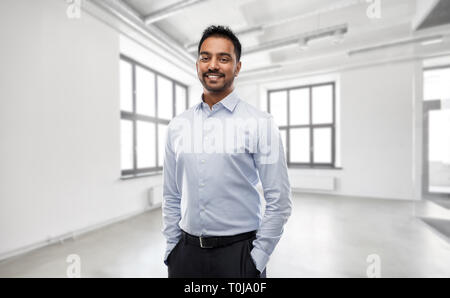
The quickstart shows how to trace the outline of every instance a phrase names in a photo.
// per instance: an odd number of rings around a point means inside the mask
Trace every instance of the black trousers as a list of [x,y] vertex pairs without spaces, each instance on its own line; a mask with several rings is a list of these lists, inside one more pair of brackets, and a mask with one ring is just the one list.
[[251,257],[250,253],[253,248],[252,242],[255,240],[256,236],[245,240],[236,242],[226,246],[214,248],[204,248],[188,243],[182,238],[170,253],[167,260],[168,266],[168,277],[171,278],[266,278],[266,269],[261,274],[257,269]]

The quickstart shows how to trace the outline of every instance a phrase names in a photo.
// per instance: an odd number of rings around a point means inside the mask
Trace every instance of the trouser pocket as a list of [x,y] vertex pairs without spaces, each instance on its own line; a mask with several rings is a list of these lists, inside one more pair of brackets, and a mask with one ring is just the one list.
[[183,239],[181,238],[174,247],[169,254],[167,258],[167,262],[168,264],[172,263],[170,261],[175,252],[179,246]]
[[247,273],[248,276],[245,277],[254,277],[259,278],[260,276],[260,272],[257,270],[256,265],[251,255],[251,252],[253,248],[253,241],[257,238],[253,237],[247,240],[246,239],[247,249],[247,267],[248,269],[246,273]]

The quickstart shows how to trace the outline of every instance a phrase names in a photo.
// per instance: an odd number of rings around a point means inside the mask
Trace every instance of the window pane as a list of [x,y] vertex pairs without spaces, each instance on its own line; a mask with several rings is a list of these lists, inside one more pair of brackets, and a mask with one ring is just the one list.
[[450,97],[450,68],[445,68],[443,69],[429,70],[424,72],[424,100],[449,99]]
[[314,140],[313,142],[314,146],[313,151],[314,149],[314,163],[332,163],[332,132],[331,128],[326,128],[315,128],[313,131],[313,136]]
[[178,115],[182,113],[182,112],[186,110],[186,90],[184,87],[177,85],[176,86],[176,115]]
[[434,110],[429,112],[429,123],[428,132],[429,136],[428,149],[428,156],[425,162],[427,163],[429,170],[429,184],[426,186],[430,192],[450,193],[450,129],[449,131],[450,123],[450,112],[449,108],[444,110]]
[[131,169],[133,168],[133,125],[132,121],[126,120],[121,120],[121,168],[122,170]]
[[158,124],[158,166],[162,167],[164,163],[164,158],[165,146],[167,130],[167,125],[162,124]]
[[290,90],[290,124],[293,125],[305,124],[309,124],[309,88],[304,88],[300,89]]
[[332,123],[333,119],[332,113],[333,111],[333,94],[332,85],[324,85],[326,86],[314,87],[312,90],[312,112],[313,116],[312,120],[313,124],[326,123]]
[[171,81],[160,76],[157,77],[158,85],[158,118],[172,119],[173,115],[173,87]]
[[299,163],[310,163],[310,128],[298,128],[296,129],[290,129],[290,161],[294,163],[298,162]]
[[153,123],[145,122],[141,121],[137,121],[137,167],[139,168],[152,167],[156,166],[155,137],[155,124]]
[[136,65],[136,107],[137,113],[150,116],[155,116],[155,93],[154,74],[151,72]]
[[132,65],[129,63],[122,60],[120,62],[120,110],[125,111],[132,112],[132,98],[133,94],[132,87]]
[[278,92],[271,92],[269,96],[270,96],[270,112],[273,116],[276,124],[279,126],[286,126],[287,124],[287,92],[285,91],[282,91]]

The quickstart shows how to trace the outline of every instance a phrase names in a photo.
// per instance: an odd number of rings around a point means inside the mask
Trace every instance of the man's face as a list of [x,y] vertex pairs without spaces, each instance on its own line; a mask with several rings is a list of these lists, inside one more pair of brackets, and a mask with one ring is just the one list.
[[237,58],[234,49],[233,43],[228,39],[221,37],[212,36],[206,39],[205,39],[201,46],[197,64],[196,62],[198,76],[204,88],[210,92],[219,93],[232,89],[234,79],[238,74],[241,66],[241,62],[237,62]]

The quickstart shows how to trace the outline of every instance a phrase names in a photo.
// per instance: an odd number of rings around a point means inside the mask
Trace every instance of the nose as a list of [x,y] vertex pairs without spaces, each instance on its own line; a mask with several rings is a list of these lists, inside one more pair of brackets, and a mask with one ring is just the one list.
[[218,69],[218,64],[216,58],[212,58],[210,61],[209,65],[208,66],[208,71],[217,71]]

